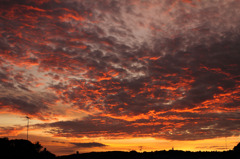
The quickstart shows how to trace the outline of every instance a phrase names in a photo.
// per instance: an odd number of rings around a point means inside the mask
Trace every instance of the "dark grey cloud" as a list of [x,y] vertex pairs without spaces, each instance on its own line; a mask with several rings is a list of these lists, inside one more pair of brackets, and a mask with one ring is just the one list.
[[15,91],[13,94],[13,90],[9,90],[8,92],[4,92],[8,94],[3,95],[3,92],[0,92],[2,96],[0,99],[0,109],[6,109],[10,111],[15,111],[13,112],[22,114],[26,115],[29,115],[37,118],[41,120],[45,120],[50,119],[55,115],[53,114],[57,114],[57,112],[53,113],[51,111],[52,108],[51,108],[47,105],[52,104],[57,100],[55,99],[57,99],[54,95],[46,93],[42,95],[41,94],[33,93],[29,94],[29,93],[24,94],[20,94],[23,93],[19,91]]
[[1,101],[2,106],[6,106],[7,105],[11,106],[11,108],[19,110],[17,109],[19,109],[24,113],[31,114],[35,114],[39,112],[41,108],[42,109],[46,109],[48,107],[41,105],[35,105],[31,103],[26,102],[26,99],[22,98],[23,99],[16,99],[9,97],[10,98],[2,97],[4,98],[0,98],[0,103]]
[[207,150],[211,149],[222,150],[226,150],[227,148],[227,146],[201,146],[197,147],[194,148],[198,149],[209,149]]
[[167,112],[167,113],[156,116],[149,117],[148,119],[138,119],[130,121],[131,120],[127,121],[123,119],[115,119],[108,117],[88,117],[81,120],[67,121],[61,121],[48,124],[39,124],[34,126],[44,128],[50,128],[49,133],[60,136],[69,137],[99,137],[104,136],[107,138],[122,138],[137,137],[149,137],[164,138],[174,140],[192,140],[209,139],[217,137],[222,137],[239,136],[239,113],[225,113],[227,114],[211,113],[202,114],[194,113],[185,113]]
[[74,142],[70,143],[74,145],[77,147],[82,148],[86,148],[99,147],[103,147],[107,146],[107,145],[100,143],[95,142],[83,143],[72,143]]
[[56,143],[60,143],[65,144],[67,142],[57,141],[53,141],[55,140],[51,141],[51,142]]

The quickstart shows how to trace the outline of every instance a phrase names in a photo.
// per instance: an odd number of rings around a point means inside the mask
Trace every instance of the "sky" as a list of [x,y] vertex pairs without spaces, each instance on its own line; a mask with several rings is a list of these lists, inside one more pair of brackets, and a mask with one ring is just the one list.
[[30,116],[29,139],[33,142],[38,141],[49,150],[58,155],[80,152],[103,151],[112,151],[116,150],[127,151],[131,150],[144,151],[167,150],[172,148],[191,151],[206,150],[219,151],[231,149],[240,141],[240,0],[234,0],[64,0],[1,0],[0,7],[0,137],[8,137],[12,139],[26,139],[26,116]]

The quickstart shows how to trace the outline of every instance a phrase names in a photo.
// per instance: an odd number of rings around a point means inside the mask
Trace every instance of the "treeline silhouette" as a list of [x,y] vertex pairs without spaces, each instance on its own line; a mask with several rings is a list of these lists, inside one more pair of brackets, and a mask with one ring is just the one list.
[[59,156],[58,159],[240,159],[240,142],[238,145],[234,147],[234,150],[232,150],[221,152],[214,151],[210,152],[204,152],[198,151],[200,152],[195,152],[176,150],[171,150],[167,151],[163,150],[164,151],[147,152],[139,153],[135,151],[125,152],[120,151],[104,152],[95,152],[80,154],[76,154],[65,156]]
[[55,159],[56,157],[55,155],[48,151],[47,151],[45,147],[42,151],[42,145],[38,142],[37,142],[34,144],[31,142],[27,140],[20,139],[10,140],[7,138],[0,138],[0,159]]
[[0,138],[0,159],[240,159],[240,143],[233,148],[233,150],[226,151],[220,152],[215,151],[209,152],[195,152],[175,150],[163,151],[148,152],[144,152],[140,153],[135,151],[125,152],[121,151],[101,152],[95,152],[80,154],[77,152],[76,154],[61,156],[56,156],[50,152],[46,150],[46,148],[43,149],[42,145],[39,142],[33,143],[27,140],[20,139],[10,140],[7,138]]

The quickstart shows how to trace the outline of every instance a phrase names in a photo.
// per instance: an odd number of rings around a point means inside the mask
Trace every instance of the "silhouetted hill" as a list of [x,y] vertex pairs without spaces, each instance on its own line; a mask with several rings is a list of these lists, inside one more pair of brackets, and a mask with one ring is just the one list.
[[7,138],[0,138],[0,158],[3,159],[54,159],[55,157],[55,155],[49,152],[45,149],[43,150],[45,151],[39,151],[43,148],[42,147],[38,142],[34,144],[27,140],[19,139],[14,140],[10,140]]
[[233,149],[233,151],[240,153],[240,143],[237,144],[239,145],[236,145]]

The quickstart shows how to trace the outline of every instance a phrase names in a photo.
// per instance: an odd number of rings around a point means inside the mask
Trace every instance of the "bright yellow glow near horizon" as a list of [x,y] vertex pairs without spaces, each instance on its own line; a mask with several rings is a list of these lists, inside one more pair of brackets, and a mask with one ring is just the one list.
[[[29,138],[34,144],[37,140],[38,141],[51,152],[57,155],[66,155],[76,152],[74,151],[78,151],[81,153],[93,152],[114,151],[129,151],[134,150],[140,152],[139,150],[149,152],[154,151],[169,150],[174,148],[174,150],[195,151],[224,151],[233,149],[237,144],[240,140],[240,136],[224,138],[206,139],[202,140],[188,141],[181,141],[160,139],[150,138],[138,138],[116,139],[94,138],[74,138],[56,137],[52,137],[45,134],[38,130],[31,130]],[[88,143],[90,142],[98,142],[104,144],[108,146],[101,147],[85,148],[79,148],[75,147],[70,143]],[[21,138],[25,139],[27,133],[22,133],[14,137],[10,137],[10,139],[21,139]],[[63,149],[66,151],[61,151]]]

